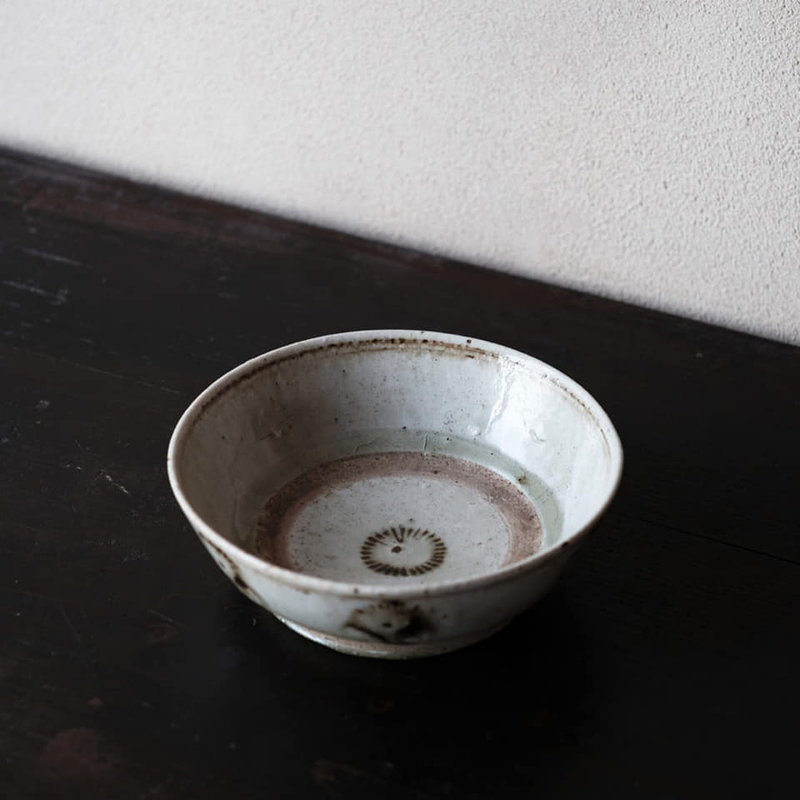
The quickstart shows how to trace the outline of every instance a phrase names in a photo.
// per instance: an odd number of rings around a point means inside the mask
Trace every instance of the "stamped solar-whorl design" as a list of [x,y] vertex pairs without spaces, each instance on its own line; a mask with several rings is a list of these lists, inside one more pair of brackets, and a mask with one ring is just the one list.
[[416,528],[411,529],[404,526],[395,526],[367,536],[360,550],[362,560],[369,568],[378,573],[395,576],[414,576],[429,572],[441,565],[445,559],[447,548],[443,540],[436,534],[426,529]]

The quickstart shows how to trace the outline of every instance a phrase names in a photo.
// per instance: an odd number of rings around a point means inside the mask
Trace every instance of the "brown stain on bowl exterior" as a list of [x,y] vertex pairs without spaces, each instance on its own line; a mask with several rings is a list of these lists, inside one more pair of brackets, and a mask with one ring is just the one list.
[[408,608],[402,600],[386,600],[363,608],[354,610],[350,615],[344,627],[358,631],[379,642],[391,644],[405,644],[434,631],[436,627],[417,605]]
[[225,573],[238,589],[254,602],[269,610],[269,606],[260,595],[247,582],[241,574],[238,567],[230,557],[225,552],[215,545],[208,542],[208,546],[217,554],[219,563]]

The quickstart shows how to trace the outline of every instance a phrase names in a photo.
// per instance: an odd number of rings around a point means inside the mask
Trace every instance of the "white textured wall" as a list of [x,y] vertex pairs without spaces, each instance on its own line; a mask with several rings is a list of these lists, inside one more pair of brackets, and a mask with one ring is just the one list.
[[0,142],[388,240],[392,240],[800,344],[800,3],[775,0],[624,0],[608,3],[579,0],[441,0],[437,2],[241,0],[4,0],[0,5]]

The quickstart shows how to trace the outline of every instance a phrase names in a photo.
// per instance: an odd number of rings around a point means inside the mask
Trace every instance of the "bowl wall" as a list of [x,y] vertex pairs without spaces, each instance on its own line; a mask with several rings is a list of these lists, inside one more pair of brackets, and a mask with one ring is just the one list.
[[[622,452],[614,427],[594,399],[572,380],[542,362],[500,346],[459,336],[422,332],[382,331],[342,334],[294,344],[252,360],[217,381],[192,404],[176,428],[170,447],[169,476],[179,502],[213,556],[241,590],[304,633],[339,649],[394,648],[413,656],[410,649],[451,643],[497,628],[549,588],[575,540],[586,531],[612,498],[621,472]],[[317,465],[349,457],[397,452],[466,459],[505,476],[533,502],[541,522],[542,538],[538,553],[500,568],[488,558],[485,572],[448,573],[334,581],[286,569],[257,557],[256,524],[267,497]]]

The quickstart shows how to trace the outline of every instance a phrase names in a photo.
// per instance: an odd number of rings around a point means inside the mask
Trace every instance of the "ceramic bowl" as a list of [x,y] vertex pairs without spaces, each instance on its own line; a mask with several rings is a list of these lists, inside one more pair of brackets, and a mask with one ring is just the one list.
[[342,652],[399,659],[443,653],[488,637],[550,589],[575,546],[608,506],[621,476],[622,448],[611,422],[596,401],[570,378],[537,359],[495,344],[450,334],[390,330],[338,334],[292,344],[246,362],[212,384],[187,409],[173,433],[168,452],[169,479],[178,503],[215,561],[240,590],[300,634]]

